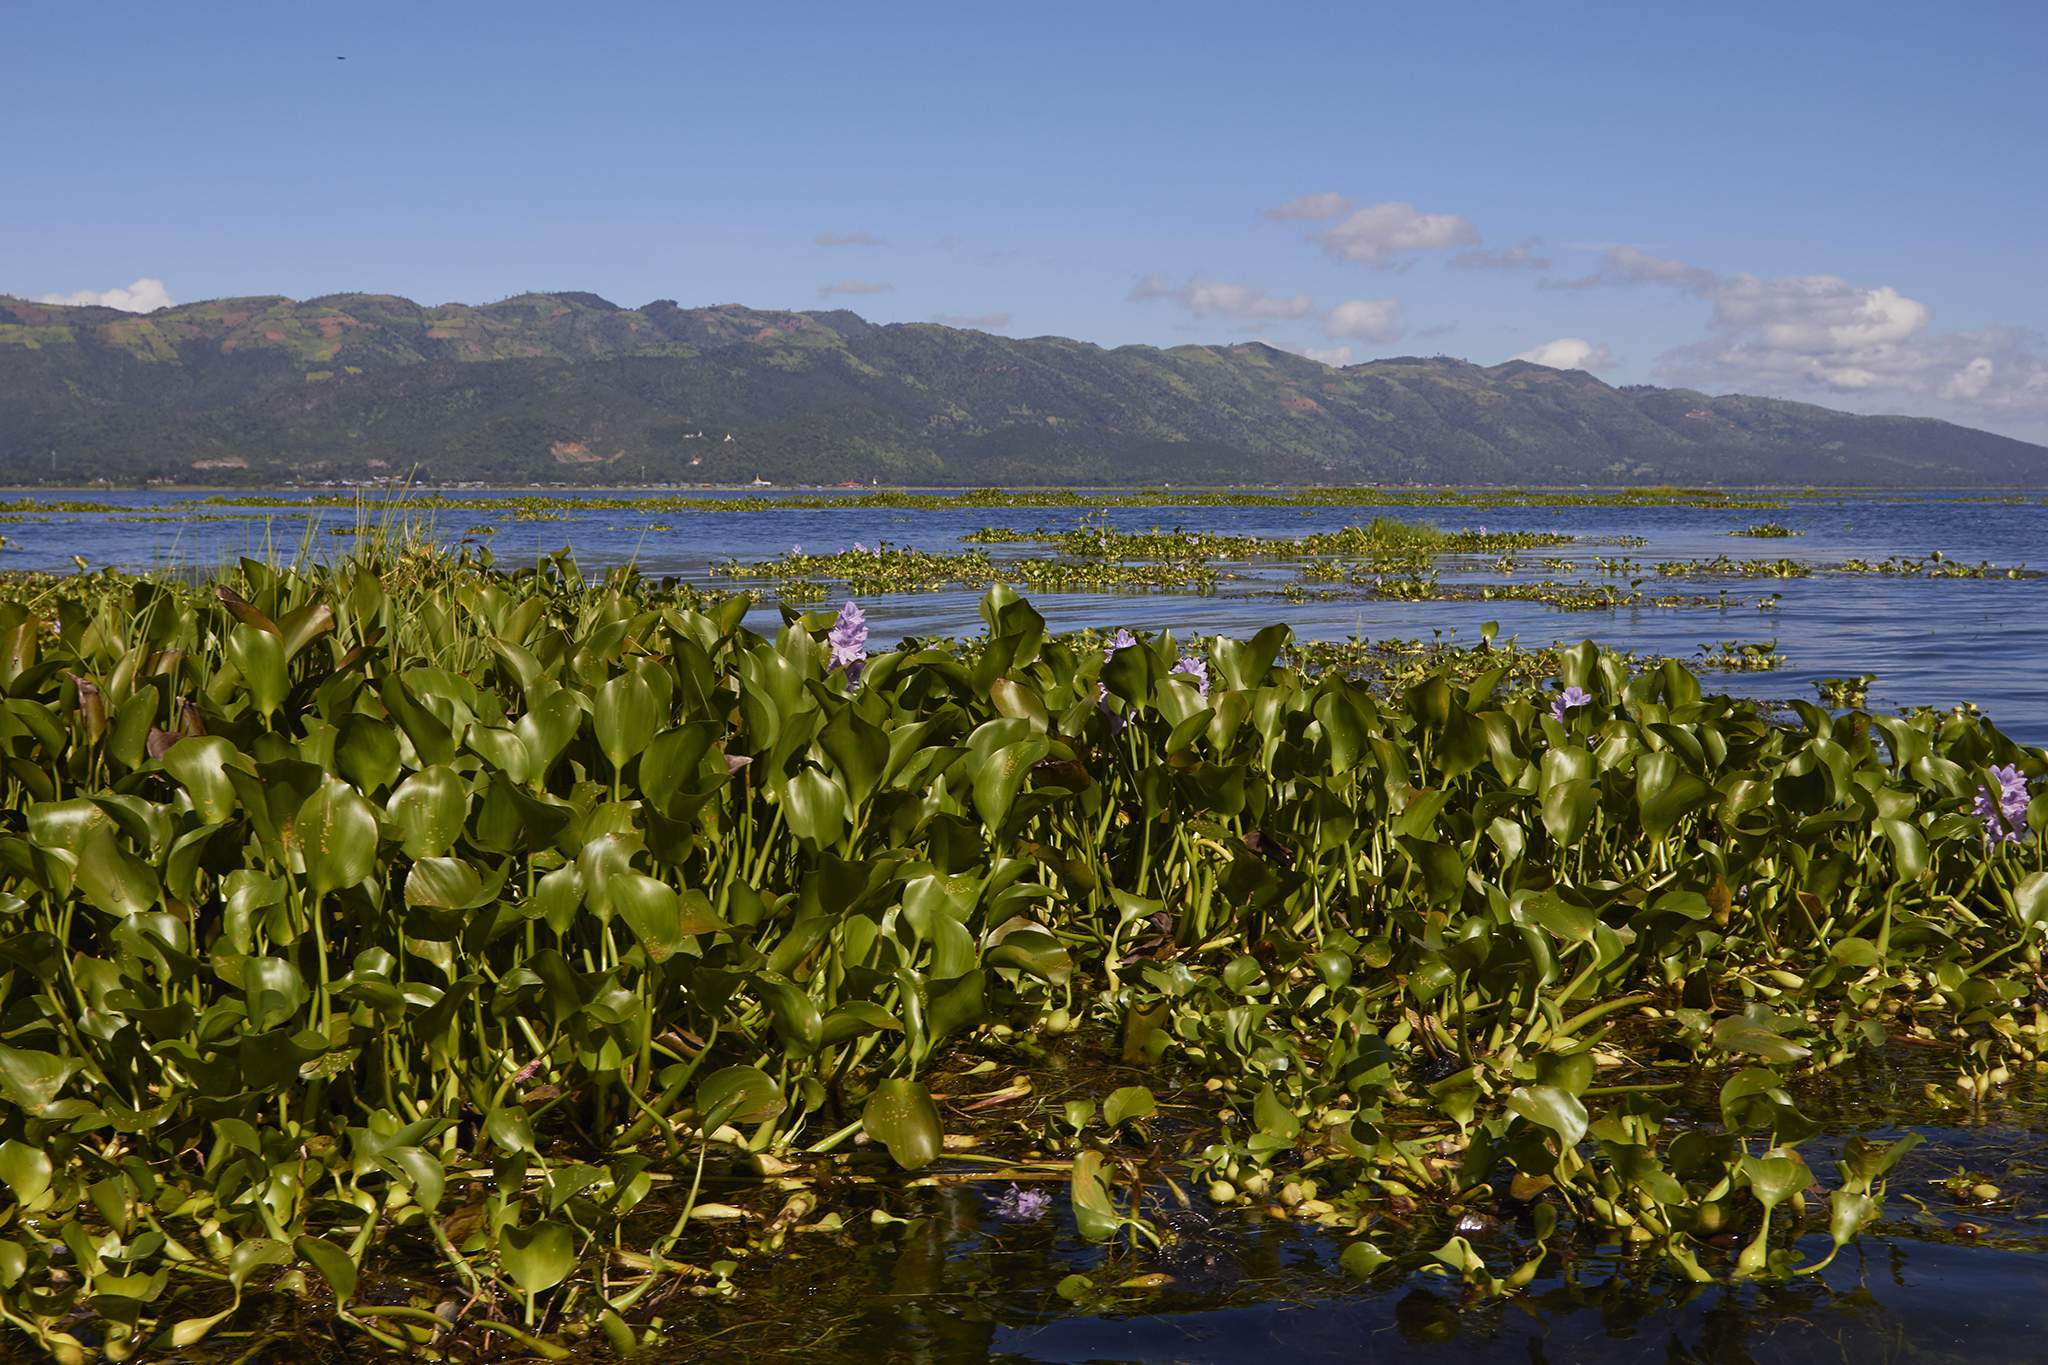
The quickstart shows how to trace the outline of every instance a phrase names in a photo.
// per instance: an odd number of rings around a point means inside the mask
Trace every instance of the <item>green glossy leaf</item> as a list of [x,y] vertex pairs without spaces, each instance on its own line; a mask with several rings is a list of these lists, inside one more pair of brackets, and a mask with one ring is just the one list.
[[506,1228],[499,1236],[498,1259],[520,1290],[531,1295],[553,1287],[568,1277],[575,1265],[575,1245],[573,1231],[566,1223],[546,1220],[524,1228]]
[[1714,1042],[1724,1050],[1759,1057],[1769,1062],[1786,1063],[1803,1059],[1811,1055],[1810,1049],[1785,1037],[1772,1025],[1744,1015],[1732,1015],[1716,1021],[1713,1030]]
[[1829,1231],[1832,1242],[1839,1248],[1855,1240],[1863,1226],[1875,1218],[1879,1211],[1879,1201],[1869,1194],[1853,1192],[1846,1189],[1836,1189],[1829,1197]]
[[734,1066],[713,1073],[698,1083],[693,1102],[708,1132],[726,1123],[745,1125],[757,1124],[782,1113],[786,1107],[786,1101],[778,1084],[764,1072],[753,1066]]
[[1001,747],[988,755],[972,775],[972,789],[975,808],[990,829],[1000,828],[1024,785],[1032,767],[1049,752],[1047,740],[1034,736]]
[[239,673],[251,708],[259,715],[267,718],[275,714],[282,705],[288,689],[287,658],[283,642],[273,630],[266,630],[241,622],[230,631],[225,655]]
[[862,1116],[864,1129],[871,1138],[884,1144],[900,1168],[915,1170],[930,1164],[943,1151],[943,1130],[938,1110],[924,1086],[913,1080],[898,1078],[880,1082],[866,1103]]
[[816,1051],[823,1041],[823,1020],[819,1005],[803,988],[786,979],[766,977],[756,987],[769,1009],[777,1033],[786,1048],[795,1056],[807,1056]]
[[794,834],[820,848],[835,847],[845,832],[846,818],[846,793],[827,775],[817,768],[805,768],[785,784],[782,790],[782,807],[787,825]]
[[607,879],[607,887],[613,911],[627,924],[652,962],[665,962],[689,943],[690,934],[685,929],[681,898],[673,888],[655,878],[631,871],[612,873]]
[[1546,787],[1541,798],[1542,821],[1548,833],[1562,847],[1572,847],[1582,839],[1591,822],[1597,807],[1597,791],[1593,782],[1587,779],[1572,779]]
[[351,784],[364,791],[380,790],[396,781],[401,771],[401,751],[396,732],[388,721],[356,712],[342,719],[335,745],[335,759],[342,776]]
[[470,909],[487,902],[490,898],[480,875],[473,866],[459,858],[437,857],[417,860],[407,873],[404,890],[404,898],[408,906],[458,910]]
[[1104,1100],[1102,1110],[1105,1122],[1112,1130],[1131,1120],[1153,1117],[1157,1111],[1156,1101],[1151,1091],[1144,1086],[1134,1085],[1116,1089]]
[[[34,1206],[50,1188],[54,1173],[54,1166],[47,1152],[13,1138],[0,1144],[0,1181],[5,1183],[18,1205],[28,1208]],[[32,1079],[34,1089],[18,1092],[31,1094],[47,1093],[44,1105],[61,1089],[62,1079],[54,1086],[48,1086]],[[13,1099],[18,1093],[11,1083],[0,1079],[0,1084],[8,1085],[9,1098]]]
[[337,1307],[344,1306],[356,1295],[358,1276],[357,1265],[346,1251],[331,1242],[313,1236],[299,1236],[292,1244],[300,1258],[310,1262],[327,1282],[334,1296]]
[[226,771],[228,764],[245,760],[229,741],[219,736],[195,736],[179,740],[162,756],[162,765],[186,790],[200,819],[206,824],[217,825],[231,817],[236,807],[236,790]]
[[500,1150],[510,1153],[534,1154],[538,1152],[537,1140],[529,1117],[523,1108],[512,1106],[498,1106],[486,1115],[484,1125],[486,1135]]
[[1266,1083],[1254,1098],[1253,1121],[1261,1134],[1290,1143],[1301,1131],[1301,1119],[1281,1101],[1271,1083]]
[[1340,1267],[1355,1278],[1367,1278],[1392,1260],[1369,1241],[1357,1241],[1346,1246],[1340,1257]]
[[298,809],[295,828],[312,894],[317,897],[358,883],[368,876],[375,862],[379,833],[375,809],[352,786],[330,777]]
[[1753,1195],[1767,1208],[1774,1207],[1812,1183],[1812,1174],[1804,1162],[1795,1155],[1786,1155],[1742,1158],[1742,1170],[1744,1178]]
[[1070,980],[1073,968],[1072,957],[1062,943],[1052,935],[1034,927],[1008,932],[987,954],[986,959],[990,967],[1012,967],[1045,981],[1057,984]]
[[405,854],[416,859],[442,855],[450,849],[461,832],[468,813],[469,795],[467,784],[454,769],[436,764],[411,775],[393,792],[386,805],[386,813],[399,834]]
[[2012,902],[2015,916],[2020,925],[2031,930],[2048,924],[2048,871],[2037,871],[2025,878],[2013,889]]
[[1508,1109],[1535,1124],[1557,1134],[1565,1151],[1575,1147],[1585,1135],[1589,1119],[1583,1103],[1568,1091],[1552,1085],[1534,1085],[1518,1088],[1510,1093],[1505,1102]]
[[829,1046],[881,1031],[902,1032],[903,1023],[880,1006],[871,1002],[854,1000],[845,1002],[822,1019],[822,1043]]
[[593,700],[592,719],[599,746],[614,771],[623,771],[629,761],[647,748],[653,739],[660,719],[657,699],[652,688],[637,674],[627,673],[613,678],[599,688]]
[[1100,1243],[1110,1240],[1124,1224],[1112,1202],[1102,1154],[1088,1149],[1075,1157],[1070,1176],[1070,1205],[1077,1229],[1084,1240]]
[[855,805],[864,804],[877,788],[890,759],[890,746],[887,732],[863,719],[851,705],[840,708],[820,733],[819,742],[831,759],[836,772]]

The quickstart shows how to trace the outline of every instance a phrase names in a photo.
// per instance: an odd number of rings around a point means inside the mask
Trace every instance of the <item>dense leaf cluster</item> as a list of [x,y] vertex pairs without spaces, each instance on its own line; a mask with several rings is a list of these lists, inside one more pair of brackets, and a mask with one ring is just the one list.
[[[623,571],[591,582],[566,555],[508,574],[423,547],[384,545],[319,568],[243,564],[202,586],[108,574],[16,582],[0,599],[0,1065],[0,1317],[64,1359],[194,1348],[260,1293],[293,1288],[394,1348],[483,1331],[534,1342],[581,1322],[629,1343],[647,1302],[710,1273],[683,1259],[706,1158],[799,1174],[864,1149],[921,1169],[971,1117],[940,1105],[929,1076],[968,1040],[1109,1025],[1164,1084],[1209,1079],[1229,1102],[1186,1158],[1225,1204],[1312,1169],[1322,1196],[1294,1202],[1338,1224],[1375,1198],[1459,1200],[1492,1188],[1531,1207],[1538,1246],[1578,1228],[1624,1230],[1692,1276],[1792,1273],[1783,1213],[1810,1187],[1795,1079],[1910,1032],[1954,1049],[1966,1094],[1984,1100],[2047,1042],[2033,992],[2048,899],[2038,798],[2027,838],[1989,848],[1971,802],[1995,764],[2045,767],[1977,717],[1799,714],[1781,726],[1666,663],[1640,672],[1589,645],[1561,654],[1557,699],[1498,667],[1433,672],[1381,690],[1286,662],[1284,628],[1243,641],[1057,639],[1010,589],[988,592],[985,636],[959,648],[907,647],[836,669],[824,639],[832,614],[794,614],[772,639],[741,628],[744,601],[706,602]],[[1069,1127],[1071,1209],[1087,1236],[1162,1236],[1121,1177],[1154,1098],[1128,1087]],[[1834,1240],[1856,1235],[1902,1148],[1857,1145],[1829,1183]],[[1674,1130],[1656,1054],[1719,1083],[1720,1125]],[[1457,1238],[1437,1260],[1485,1292],[1511,1292],[1538,1263],[1495,1269]],[[1745,1243],[1733,1266],[1702,1259],[1704,1238],[1734,1228]],[[1360,1241],[1345,1260],[1367,1274],[1384,1258]],[[769,1241],[816,1204],[792,1202]]]

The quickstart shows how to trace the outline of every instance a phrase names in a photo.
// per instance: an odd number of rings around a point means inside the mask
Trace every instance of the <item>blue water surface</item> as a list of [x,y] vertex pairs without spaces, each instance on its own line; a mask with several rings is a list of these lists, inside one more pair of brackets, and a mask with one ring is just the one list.
[[[1536,601],[1405,602],[1349,592],[1336,600],[1285,601],[1278,589],[1293,576],[1290,565],[1219,565],[1229,576],[1213,594],[1035,594],[1034,601],[1056,628],[1115,627],[1245,635],[1282,620],[1304,639],[1382,638],[1475,640],[1484,621],[1526,645],[1593,639],[1612,647],[1691,658],[1714,641],[1774,642],[1788,662],[1777,671],[1710,676],[1711,686],[1749,696],[1814,699],[1813,680],[1876,674],[1868,702],[1875,707],[1979,705],[2015,740],[2047,744],[2048,577],[1957,579],[1824,572],[1805,579],[1654,577],[1655,562],[1721,556],[1828,563],[1941,553],[1950,561],[2048,569],[2048,506],[2036,492],[1997,502],[1961,493],[1835,495],[1791,498],[1783,508],[1321,506],[1047,508],[914,510],[860,507],[737,512],[578,508],[582,494],[549,490],[551,520],[517,520],[499,511],[439,511],[436,535],[488,545],[501,565],[518,565],[567,547],[586,571],[635,560],[647,573],[709,582],[714,563],[770,559],[796,546],[821,554],[863,543],[957,551],[964,535],[985,526],[1068,529],[1090,516],[1120,530],[1180,529],[1263,536],[1302,536],[1389,515],[1451,529],[1560,532],[1577,538],[1570,547],[1522,554],[1514,580],[1627,584],[1640,575],[1646,594],[1727,595],[1730,606],[1567,611]],[[208,566],[240,554],[271,555],[342,544],[362,515],[354,507],[305,512],[211,506],[185,491],[25,494],[22,506],[80,497],[133,510],[127,514],[32,512],[6,525],[0,568],[69,570],[75,561],[137,569]],[[865,599],[876,641],[978,632],[977,592],[953,590]],[[1490,556],[1443,564],[1443,581],[1501,581]],[[1731,537],[1728,532],[1769,519],[1804,533],[1784,540]],[[1644,567],[1637,575],[1602,576],[1593,557],[1629,557]],[[997,545],[995,556],[1046,553],[1041,547]],[[1542,568],[1546,556],[1575,560],[1572,570]],[[777,615],[764,607],[754,624],[772,626]],[[1647,538],[1642,547],[1615,544],[1628,535]]]

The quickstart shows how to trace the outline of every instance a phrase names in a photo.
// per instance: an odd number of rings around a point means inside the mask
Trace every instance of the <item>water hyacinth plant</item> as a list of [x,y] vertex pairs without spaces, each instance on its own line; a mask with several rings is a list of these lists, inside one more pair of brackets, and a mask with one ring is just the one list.
[[866,651],[868,632],[865,615],[856,602],[849,600],[842,607],[827,636],[831,668],[844,672],[850,684],[857,684],[867,656]]
[[1282,626],[1246,638],[1062,637],[1015,591],[990,589],[975,639],[876,650],[856,603],[748,630],[749,603],[551,556],[525,571],[398,540],[315,565],[243,561],[202,582],[91,573],[0,586],[0,1306],[10,1350],[72,1360],[243,1356],[318,1336],[367,1350],[483,1357],[662,1347],[700,1304],[755,1294],[779,1257],[941,1233],[876,1203],[973,1178],[1016,1183],[992,1210],[1097,1244],[1060,1292],[1143,1294],[1166,1273],[1180,1201],[1302,1222],[1341,1245],[1345,1270],[1386,1284],[1446,1274],[1475,1300],[1528,1292],[1580,1249],[1627,1243],[1683,1281],[1789,1280],[1856,1239],[1911,1163],[1914,1138],[1827,1127],[1815,1090],[1884,1075],[1902,1050],[1953,1070],[1929,1105],[1993,1111],[2048,1047],[2035,995],[2048,916],[2048,848],[2015,805],[2048,762],[1974,713],[1891,715],[1794,703],[1785,718],[1704,690],[1688,668],[1576,646],[1543,654],[1560,694],[1502,648],[1408,657],[1361,682],[1340,651],[1295,650]]
[[1979,787],[1972,812],[1984,823],[1986,843],[2018,843],[2026,837],[2029,788],[2027,779],[2014,764],[1990,769],[1991,775],[1998,785],[1995,792],[1989,785]]

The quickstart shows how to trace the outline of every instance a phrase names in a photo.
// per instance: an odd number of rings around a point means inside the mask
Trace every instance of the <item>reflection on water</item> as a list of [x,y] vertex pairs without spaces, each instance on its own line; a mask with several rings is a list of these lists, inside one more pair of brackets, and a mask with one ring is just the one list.
[[[978,1222],[975,1194],[958,1187],[919,1200],[927,1220],[895,1242],[876,1240],[855,1250],[819,1248],[767,1275],[740,1303],[679,1317],[667,1344],[676,1359],[869,1361],[1214,1362],[1218,1365],[1333,1360],[1765,1362],[1998,1361],[2041,1359],[2048,1336],[2048,1256],[1872,1232],[1820,1275],[1764,1285],[1692,1284],[1668,1272],[1659,1258],[1605,1246],[1562,1259],[1520,1297],[1469,1300],[1453,1281],[1390,1270],[1360,1284],[1337,1270],[1334,1244],[1319,1233],[1277,1223],[1225,1229],[1215,1265],[1156,1292],[1136,1292],[1077,1309],[1060,1300],[1053,1288],[1070,1271],[1097,1263],[1100,1253],[1073,1240],[1071,1227],[1001,1227]],[[1825,1236],[1801,1244],[1809,1258],[1825,1254]]]
[[[2030,1083],[1979,1115],[1953,1109],[1927,1115],[1921,1087],[1940,1070],[1936,1058],[1892,1055],[1803,1082],[1799,1102],[1832,1130],[1801,1147],[1816,1171],[1827,1171],[1848,1131],[1888,1138],[1913,1130],[1925,1139],[1892,1176],[1883,1219],[1820,1273],[1773,1284],[1732,1284],[1734,1244],[1704,1247],[1700,1262],[1719,1282],[1691,1284],[1653,1251],[1556,1237],[1539,1278],[1522,1294],[1486,1300],[1423,1268],[1453,1230],[1448,1213],[1382,1217],[1369,1235],[1394,1260],[1364,1281],[1344,1274],[1335,1234],[1247,1210],[1178,1209],[1161,1189],[1156,1216],[1174,1235],[1160,1253],[1113,1252],[1081,1242],[1059,1199],[1045,1218],[1009,1222],[995,1196],[1005,1188],[957,1167],[958,1183],[900,1189],[886,1182],[835,1197],[851,1234],[796,1238],[787,1257],[747,1267],[736,1302],[703,1302],[671,1313],[663,1359],[861,1362],[1176,1362],[1255,1365],[1308,1361],[1831,1363],[2010,1361],[2048,1359],[2048,1095]],[[1533,1255],[1530,1224],[1506,1210],[1461,1228],[1497,1270]],[[1959,1203],[1939,1183],[1966,1168],[2000,1185],[2006,1197],[1994,1206]],[[1825,1207],[1813,1203],[1798,1250],[1803,1264],[1826,1256]],[[1707,1077],[1675,1117],[1695,1122],[1711,1110],[1719,1077]],[[1057,1286],[1077,1271],[1108,1287],[1068,1302]],[[1123,1281],[1161,1273],[1168,1284],[1117,1289]],[[872,1227],[871,1208],[913,1221]],[[1900,1115],[1939,1120],[1902,1126]]]

